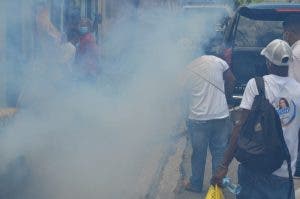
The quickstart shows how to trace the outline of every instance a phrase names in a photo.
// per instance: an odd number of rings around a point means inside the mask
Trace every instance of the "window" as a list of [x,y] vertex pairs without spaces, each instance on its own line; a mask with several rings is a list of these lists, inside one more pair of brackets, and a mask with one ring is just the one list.
[[262,21],[254,20],[241,16],[237,27],[235,41],[235,46],[238,47],[263,47],[267,45],[268,43],[277,38],[281,38],[282,34],[282,22],[280,21]]

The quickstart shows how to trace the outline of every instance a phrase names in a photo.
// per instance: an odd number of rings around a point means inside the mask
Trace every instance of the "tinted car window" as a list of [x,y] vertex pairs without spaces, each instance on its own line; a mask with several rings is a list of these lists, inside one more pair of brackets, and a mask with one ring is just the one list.
[[262,21],[254,20],[241,16],[240,17],[240,19],[237,28],[234,46],[239,47],[265,47],[268,43],[277,38],[281,38],[282,36],[282,21]]
[[[181,14],[183,22],[182,35],[188,42],[195,46],[195,51],[193,56],[198,56],[203,53],[203,49],[207,53],[211,54],[216,52],[223,41],[223,34],[222,30],[224,29],[228,22],[230,18],[231,14],[230,10],[227,10],[226,7],[217,5],[213,6],[208,6],[204,5],[202,6],[192,6],[184,7]],[[204,36],[204,39],[199,39],[199,36],[202,37]]]
[[188,8],[185,8],[184,11],[185,15],[197,16],[209,16],[213,15],[220,18],[221,17],[228,17],[229,14],[225,9],[216,7],[207,7],[203,6],[205,7]]

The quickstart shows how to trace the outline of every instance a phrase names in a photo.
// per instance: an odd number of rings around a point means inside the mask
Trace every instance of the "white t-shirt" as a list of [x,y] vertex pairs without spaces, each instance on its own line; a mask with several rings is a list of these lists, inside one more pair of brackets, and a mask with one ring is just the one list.
[[227,63],[221,59],[215,56],[209,55],[205,55],[200,57],[195,60],[187,67],[188,71],[188,86],[187,84],[189,99],[189,119],[202,121],[207,120],[224,118],[229,116],[229,113],[225,95],[224,92],[224,85],[223,74],[229,67]]
[[[291,160],[292,172],[295,173],[295,167],[297,158],[298,148],[298,133],[300,126],[300,83],[293,79],[289,77],[282,77],[274,75],[264,75],[265,89],[266,97],[270,102],[276,109],[279,114],[282,124],[284,136],[287,145],[291,156]],[[240,107],[246,109],[250,110],[255,97],[258,93],[257,87],[254,79],[250,79],[246,87]],[[272,174],[283,177],[288,177],[288,171],[286,162],[284,162],[281,168],[276,171]]]
[[295,79],[299,82],[300,82],[300,40],[299,40],[293,44],[291,48],[292,48],[293,55],[293,59],[289,64],[289,76]]

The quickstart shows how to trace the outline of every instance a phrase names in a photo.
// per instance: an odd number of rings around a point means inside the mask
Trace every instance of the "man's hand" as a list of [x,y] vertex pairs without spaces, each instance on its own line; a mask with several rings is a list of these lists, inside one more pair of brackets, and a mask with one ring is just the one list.
[[226,175],[228,171],[228,167],[222,165],[220,166],[219,166],[214,176],[212,177],[211,182],[212,185],[216,185],[217,184],[221,186],[222,185],[222,181],[223,179]]

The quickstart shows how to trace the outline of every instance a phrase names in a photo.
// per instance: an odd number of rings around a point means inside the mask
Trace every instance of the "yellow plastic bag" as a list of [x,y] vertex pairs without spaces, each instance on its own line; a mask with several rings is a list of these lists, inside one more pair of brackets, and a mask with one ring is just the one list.
[[205,199],[224,199],[224,196],[221,188],[217,185],[213,186],[214,185],[211,185],[206,195]]

